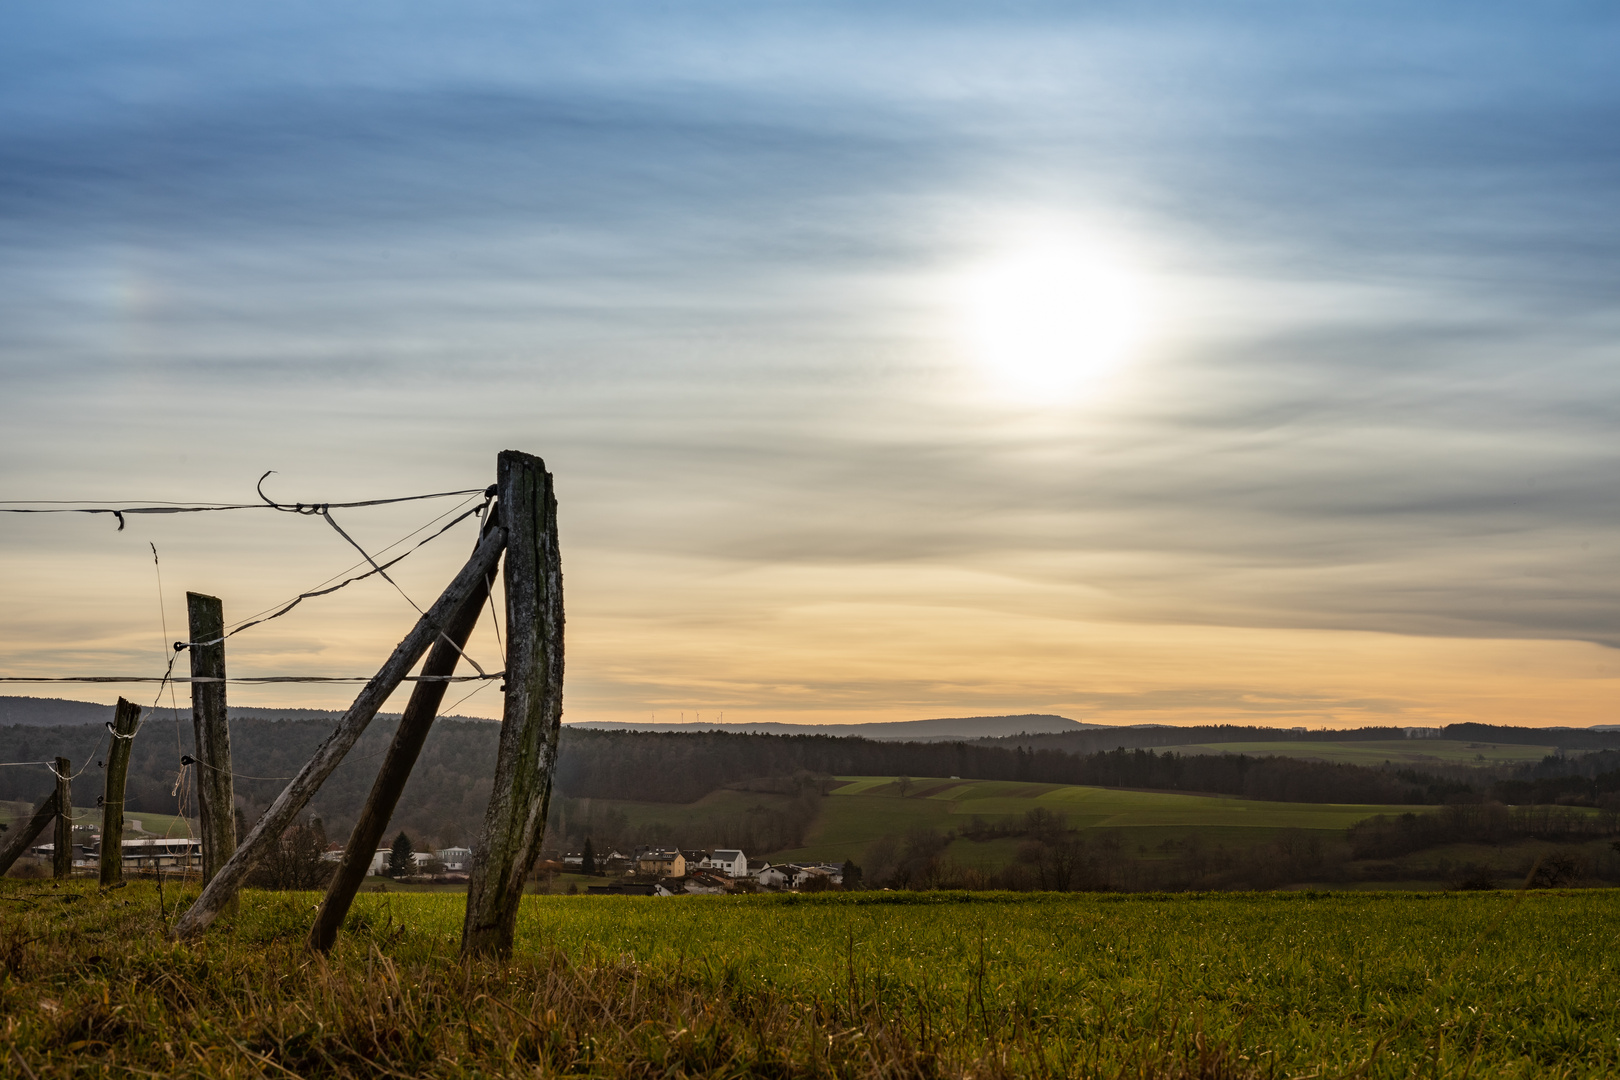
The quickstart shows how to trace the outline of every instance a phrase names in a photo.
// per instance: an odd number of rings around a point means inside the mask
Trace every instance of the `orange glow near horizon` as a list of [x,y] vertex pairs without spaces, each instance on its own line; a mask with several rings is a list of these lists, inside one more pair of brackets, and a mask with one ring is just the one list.
[[[1579,727],[1612,722],[1620,671],[1614,650],[1589,642],[1420,636],[1348,630],[1174,624],[1080,615],[1085,599],[1054,590],[1010,587],[1004,579],[927,569],[770,567],[722,573],[653,560],[630,568],[613,556],[577,556],[569,578],[568,690],[564,721],[720,718],[730,722],[843,723],[1046,712],[1100,724],[1253,724],[1282,727],[1439,726],[1456,722]],[[32,562],[31,584],[13,580],[7,674],[160,673],[154,596],[144,595],[141,566],[108,564],[99,580],[71,556]],[[317,673],[369,675],[415,617],[387,585],[367,588],[231,639],[231,674]],[[232,686],[230,700],[239,706],[345,709],[357,686]],[[10,684],[0,693],[110,702],[119,692],[147,705],[152,687]],[[403,566],[402,583],[421,600],[450,570],[460,548]],[[298,579],[287,573],[285,585],[266,580],[227,599],[227,618],[242,617]],[[486,687],[454,711],[464,715],[499,716],[499,691]],[[487,621],[468,647],[491,670],[499,655]],[[72,639],[52,643],[30,636],[49,621]],[[179,589],[170,585],[171,637],[179,637]],[[200,587],[228,572],[198,568],[192,578]],[[476,688],[453,690],[447,706]]]

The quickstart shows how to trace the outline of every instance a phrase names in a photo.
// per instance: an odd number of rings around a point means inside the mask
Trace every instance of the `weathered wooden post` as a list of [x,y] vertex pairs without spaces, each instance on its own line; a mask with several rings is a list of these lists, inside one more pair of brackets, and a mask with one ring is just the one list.
[[263,859],[364,731],[383,704],[426,651],[441,635],[446,622],[493,571],[506,541],[506,529],[497,527],[486,535],[462,569],[429,610],[424,613],[373,678],[365,686],[337,726],[272,803],[196,901],[177,922],[172,933],[178,940],[194,936],[209,926],[235,896],[248,872]]
[[202,880],[206,885],[235,850],[234,791],[226,705],[224,630],[221,600],[212,596],[187,592],[189,622],[191,678],[217,680],[191,683],[195,746],[196,772],[203,863]]
[[0,876],[4,875],[16,861],[32,845],[34,841],[58,816],[58,793],[54,789],[51,794],[45,797],[34,809],[27,820],[14,822],[5,835],[4,842],[0,844]]
[[[370,863],[435,719],[448,685],[445,681],[417,682],[360,816],[345,847],[344,854],[308,937],[309,948],[325,952],[331,949],[343,921],[369,869]],[[489,595],[485,578],[452,617],[422,667],[422,675],[440,677],[452,675]]]
[[116,706],[109,752],[103,801],[103,817],[99,866],[101,887],[107,887],[122,882],[122,844],[124,824],[124,802],[127,771],[133,738],[139,723],[140,707],[120,697]]
[[538,457],[506,450],[499,455],[497,491],[508,542],[504,576],[508,627],[505,698],[497,763],[481,841],[473,856],[462,946],[463,955],[505,955],[511,952],[524,880],[535,859],[543,837],[556,760],[562,705],[564,620],[560,558],[553,479]]
[[66,879],[71,875],[73,847],[71,784],[71,762],[66,758],[58,756],[55,760],[57,815],[55,821],[53,863],[53,878],[60,880]]

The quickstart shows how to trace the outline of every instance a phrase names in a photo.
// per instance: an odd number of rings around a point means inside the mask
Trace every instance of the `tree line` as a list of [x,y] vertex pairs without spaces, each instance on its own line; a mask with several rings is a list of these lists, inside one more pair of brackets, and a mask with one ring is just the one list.
[[[733,845],[761,852],[795,846],[815,812],[815,795],[806,779],[840,775],[897,775],[1089,785],[1231,795],[1260,800],[1317,803],[1424,805],[1465,802],[1600,805],[1620,794],[1620,750],[1551,758],[1533,765],[1493,772],[1459,767],[1419,770],[1233,754],[1190,755],[1119,747],[1080,754],[1014,741],[901,743],[852,737],[723,733],[645,733],[564,728],[558,770],[556,840],[562,844],[591,835],[627,844],[645,841]],[[434,726],[392,824],[439,846],[470,842],[477,837],[490,790],[499,724],[443,719]],[[332,729],[329,719],[235,717],[231,723],[236,789],[245,819],[253,821]],[[129,813],[175,813],[178,755],[191,753],[191,723],[158,713],[149,717],[133,745],[125,800]],[[707,837],[649,836],[590,800],[690,803],[728,785],[758,793],[750,806],[728,818],[715,820]],[[380,716],[329,779],[309,808],[337,838],[348,834],[398,721]],[[105,749],[105,729],[88,724],[53,727],[0,727],[0,743],[10,761],[42,760],[65,754],[78,766]],[[0,769],[0,799],[34,802],[48,793],[54,780],[43,767]],[[92,765],[76,784],[80,805],[94,803],[103,774]],[[1172,729],[1184,740],[1191,729]]]

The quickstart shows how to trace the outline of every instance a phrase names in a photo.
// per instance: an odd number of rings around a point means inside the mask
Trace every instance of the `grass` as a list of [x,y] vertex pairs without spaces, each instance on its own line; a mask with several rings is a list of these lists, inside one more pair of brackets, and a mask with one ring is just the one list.
[[1557,751],[1553,746],[1477,743],[1453,740],[1407,740],[1325,742],[1305,741],[1250,742],[1191,744],[1155,748],[1158,753],[1171,752],[1183,755],[1242,754],[1253,756],[1283,756],[1357,765],[1378,765],[1386,762],[1411,765],[1440,764],[1480,766],[1537,762]]
[[[185,819],[172,815],[131,811],[126,814],[126,839],[137,839],[144,835],[160,837],[170,836],[180,838],[196,834],[194,822],[189,833]],[[0,802],[0,823],[9,824],[29,815],[33,809],[31,804],[14,801]],[[91,825],[99,832],[102,821],[102,810],[98,807],[74,806],[73,821],[75,825]],[[39,843],[51,843],[48,830]],[[139,829],[134,825],[140,823]]]
[[1003,1076],[1262,1077],[1606,1077],[1620,1072],[1620,973],[1612,944],[1620,932],[1620,892],[1131,896],[894,894],[675,899],[527,897],[520,912],[517,950],[510,962],[461,962],[456,955],[463,901],[450,895],[362,894],[330,960],[311,958],[301,947],[314,895],[246,893],[238,916],[190,946],[164,940],[178,897],[147,884],[102,894],[90,885],[0,882],[0,1070],[19,1076],[399,1077],[547,1076],[994,1077]]
[[[1036,807],[1064,815],[1070,827],[1115,831],[1128,852],[1143,847],[1151,851],[1164,840],[1180,840],[1196,830],[1210,843],[1238,848],[1268,841],[1285,829],[1321,830],[1338,834],[1355,822],[1380,813],[1404,813],[1414,808],[1401,806],[1277,803],[1215,796],[1003,781],[960,781],[914,778],[904,798],[895,777],[840,777],[843,782],[825,800],[803,848],[776,854],[776,859],[862,860],[867,846],[884,835],[900,835],[913,826],[960,831],[975,815],[989,822],[1020,817]],[[947,853],[956,861],[975,866],[1012,847],[958,840]]]

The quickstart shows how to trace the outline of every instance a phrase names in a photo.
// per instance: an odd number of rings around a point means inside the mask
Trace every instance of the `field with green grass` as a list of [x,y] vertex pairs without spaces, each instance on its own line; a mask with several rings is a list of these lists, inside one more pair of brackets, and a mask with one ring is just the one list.
[[1418,766],[1432,764],[1480,766],[1537,762],[1557,751],[1554,746],[1480,743],[1433,739],[1403,739],[1383,741],[1318,742],[1314,741],[1232,742],[1175,745],[1155,748],[1160,753],[1172,752],[1180,755],[1239,754],[1254,756],[1281,756],[1348,764],[1375,766],[1387,763]]
[[[1034,783],[913,778],[905,785],[896,777],[839,777],[840,785],[825,798],[803,848],[775,854],[779,860],[861,861],[867,848],[880,837],[900,835],[917,826],[957,832],[977,817],[987,822],[1017,820],[1036,807],[1062,815],[1070,828],[1109,831],[1129,850],[1153,850],[1167,840],[1179,841],[1196,831],[1206,843],[1240,847],[1266,842],[1288,829],[1302,829],[1338,834],[1355,822],[1380,813],[1404,813],[1414,808],[1401,806],[1277,803],[1215,796]],[[958,838],[948,850],[950,858],[968,865],[1005,863],[1015,845],[1008,841],[976,842]]]
[[519,915],[516,953],[508,962],[459,961],[460,896],[362,893],[330,960],[312,963],[302,944],[316,896],[246,892],[238,915],[190,945],[168,943],[165,932],[184,898],[146,883],[104,894],[87,883],[0,882],[0,1000],[7,1070],[41,1079],[84,1075],[416,1077],[531,1076],[1016,1077],[1609,1077],[1620,1072],[1620,892],[1102,896],[921,893],[721,898],[526,897]]
[[[126,814],[126,838],[135,839],[144,836],[164,836],[183,837],[195,834],[196,825],[193,821],[189,834],[186,820],[174,815],[147,813],[134,811]],[[102,811],[99,807],[74,806],[73,811],[74,826],[90,825],[99,831],[102,820]],[[24,818],[32,811],[32,806],[21,802],[0,802],[0,823],[8,824],[20,818]],[[50,843],[47,835],[40,843]]]

